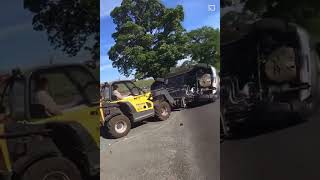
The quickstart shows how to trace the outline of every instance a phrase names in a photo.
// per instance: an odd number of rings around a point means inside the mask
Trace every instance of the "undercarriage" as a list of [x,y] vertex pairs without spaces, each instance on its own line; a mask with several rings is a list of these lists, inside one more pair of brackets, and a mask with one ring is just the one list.
[[317,74],[319,73],[318,64],[319,61],[317,53],[312,51],[312,45],[310,41],[306,41],[308,34],[296,25],[283,23],[284,26],[272,27],[263,21],[254,24],[252,30],[244,37],[238,41],[223,45],[222,51],[221,94],[221,100],[222,132],[229,134],[234,126],[240,125],[254,116],[255,120],[259,120],[259,115],[265,114],[274,115],[280,113],[291,113],[304,114],[312,110],[315,104],[314,100],[317,95],[318,85]]

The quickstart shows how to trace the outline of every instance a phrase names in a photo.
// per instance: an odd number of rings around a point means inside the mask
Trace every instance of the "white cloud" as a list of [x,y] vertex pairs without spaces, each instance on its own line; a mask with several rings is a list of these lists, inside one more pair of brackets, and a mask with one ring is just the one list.
[[100,60],[101,64],[105,64],[109,62],[110,62],[109,56],[107,55],[100,55]]
[[110,14],[114,8],[121,5],[122,0],[100,0],[100,17],[102,18],[109,17],[110,15]]
[[110,49],[114,44],[115,43],[105,43],[101,42],[100,47],[100,55],[103,56],[108,54],[108,52]]
[[28,23],[17,24],[12,26],[8,26],[0,29],[0,40],[7,39],[5,38],[10,38],[10,36],[17,34],[15,33],[20,33],[21,31],[26,32],[26,31],[28,32],[32,32],[33,28],[32,30],[32,25],[29,21]]
[[107,64],[105,65],[101,65],[100,67],[100,71],[103,71],[113,68],[111,64]]
[[220,14],[215,14],[208,16],[207,19],[204,20],[203,25],[204,25],[220,29]]
[[114,69],[112,65],[112,63],[109,59],[108,55],[104,55],[106,56],[100,56],[100,64],[101,62],[100,67],[100,71],[111,70],[109,69]]
[[187,58],[179,60],[177,63],[176,67],[177,67],[181,66],[184,62],[189,61],[192,59],[191,56],[188,56]]

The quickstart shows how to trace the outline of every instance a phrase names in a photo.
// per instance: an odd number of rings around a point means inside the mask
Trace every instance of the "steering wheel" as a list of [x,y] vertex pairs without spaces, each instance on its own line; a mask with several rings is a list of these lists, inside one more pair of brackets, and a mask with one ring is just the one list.
[[131,93],[129,93],[133,96],[137,96],[140,95],[140,92],[138,88],[136,87],[135,87],[131,89]]

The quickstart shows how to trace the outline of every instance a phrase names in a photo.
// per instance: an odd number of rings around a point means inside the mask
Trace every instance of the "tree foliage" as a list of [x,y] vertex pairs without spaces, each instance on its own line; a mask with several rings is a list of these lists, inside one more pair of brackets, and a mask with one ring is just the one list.
[[79,54],[77,53],[83,49],[89,50],[92,55],[93,60],[99,60],[100,52],[100,20],[99,16],[100,8],[99,1],[93,0],[24,0],[24,8],[34,13],[33,20],[33,28],[37,31],[44,31],[47,33],[49,42],[56,48],[60,49],[71,57]]
[[245,4],[244,5],[243,13],[247,10],[251,11],[256,15],[261,18],[268,17],[273,17],[283,19],[289,22],[294,22],[303,25],[308,19],[316,17],[320,18],[320,10],[319,12],[320,5],[320,1],[316,0],[297,1],[287,0],[239,0],[235,1],[227,0],[221,0],[222,7],[234,6],[235,7],[241,3]]
[[201,63],[210,64],[215,66],[220,69],[220,33],[218,29],[216,29],[209,27],[203,27],[198,29],[188,32],[189,42],[189,52],[192,58],[192,61],[197,63]]
[[268,1],[264,0],[247,0],[245,8],[263,17],[274,17],[283,19],[289,22],[293,22],[307,28],[310,32],[319,37],[320,35],[320,10],[319,12],[320,6],[320,1],[318,0],[293,1],[289,0],[272,0]]
[[122,74],[128,76],[135,71],[136,78],[151,77],[159,77],[169,72],[171,66],[175,66],[178,60],[183,59],[186,55],[186,46],[187,38],[185,34],[185,29],[183,28],[181,23],[184,18],[184,13],[182,5],[175,8],[167,8],[157,0],[123,0],[120,7],[116,7],[111,13],[113,21],[116,25],[116,32],[112,35],[116,42],[114,46],[112,46],[108,53],[110,59],[113,63],[113,66],[117,67]]

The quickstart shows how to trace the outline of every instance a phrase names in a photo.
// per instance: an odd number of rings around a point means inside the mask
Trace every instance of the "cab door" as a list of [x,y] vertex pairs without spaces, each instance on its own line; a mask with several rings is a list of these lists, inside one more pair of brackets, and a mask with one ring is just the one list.
[[151,99],[150,100],[151,95],[150,93],[146,93],[144,92],[133,83],[134,82],[129,81],[128,82],[124,82],[125,84],[128,88],[132,96],[128,98],[135,108],[137,112],[140,112],[153,110],[153,103]]

